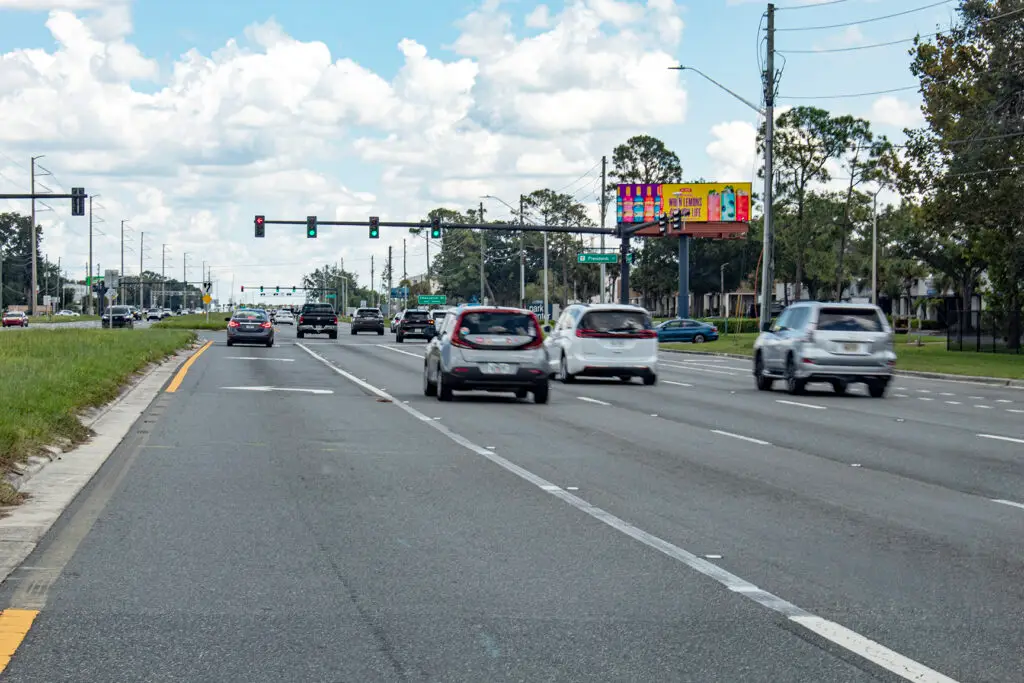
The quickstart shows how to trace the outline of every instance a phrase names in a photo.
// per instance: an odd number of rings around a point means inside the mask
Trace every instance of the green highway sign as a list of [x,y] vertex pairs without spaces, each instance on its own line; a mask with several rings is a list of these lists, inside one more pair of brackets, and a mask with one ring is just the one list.
[[333,293],[328,293],[326,296],[326,298],[331,299],[337,298],[337,295]]
[[613,264],[619,262],[619,254],[614,252],[607,253],[593,252],[586,253],[578,253],[578,263],[587,264],[602,264],[600,263]]
[[417,305],[442,305],[446,304],[446,295],[417,295]]

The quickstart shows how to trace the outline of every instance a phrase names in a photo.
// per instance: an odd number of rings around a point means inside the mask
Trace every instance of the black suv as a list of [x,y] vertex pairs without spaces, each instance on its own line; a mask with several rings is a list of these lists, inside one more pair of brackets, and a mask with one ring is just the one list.
[[110,306],[101,317],[101,328],[133,327],[134,318],[131,308],[127,306]]
[[421,337],[429,340],[435,333],[434,324],[429,312],[425,310],[407,310],[404,314],[401,321],[396,329],[396,342],[401,343],[407,337]]
[[353,316],[351,324],[351,334],[354,335],[361,331],[375,331],[379,335],[384,335],[384,317],[382,311],[378,308],[359,308]]

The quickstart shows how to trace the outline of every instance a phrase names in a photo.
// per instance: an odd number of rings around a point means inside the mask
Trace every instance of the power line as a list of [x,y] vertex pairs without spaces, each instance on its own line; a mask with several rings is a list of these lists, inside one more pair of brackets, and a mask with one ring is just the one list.
[[557,194],[561,194],[567,189],[571,187],[587,176],[591,174],[600,164],[600,160],[591,168],[573,181],[562,188],[556,191]]
[[809,3],[804,5],[800,5],[783,7],[777,7],[776,11],[796,10],[803,9],[823,7],[847,2],[849,0],[830,0],[829,2],[815,3]]
[[845,27],[867,23],[871,23],[901,16],[929,9],[941,5],[947,4],[952,0],[942,0],[931,4],[890,14],[854,21],[828,25],[800,27],[776,28],[777,32],[789,31],[788,32],[832,29]]
[[779,99],[792,100],[807,100],[830,99],[838,99],[862,97],[911,90],[920,88],[919,84],[902,87],[857,93],[816,96],[779,96]]

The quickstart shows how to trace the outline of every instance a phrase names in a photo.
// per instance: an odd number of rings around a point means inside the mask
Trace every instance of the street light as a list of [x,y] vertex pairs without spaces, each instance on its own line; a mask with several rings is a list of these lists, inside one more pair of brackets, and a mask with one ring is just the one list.
[[[668,68],[674,70],[691,71],[699,75],[764,117],[765,121],[765,142],[764,203],[763,258],[761,292],[761,301],[760,328],[764,330],[770,320],[771,298],[774,279],[772,258],[773,254],[773,199],[772,195],[774,120],[774,96],[773,87],[767,87],[765,91],[765,108],[761,108],[694,67],[682,65]],[[769,86],[772,85],[773,75],[769,68]]]

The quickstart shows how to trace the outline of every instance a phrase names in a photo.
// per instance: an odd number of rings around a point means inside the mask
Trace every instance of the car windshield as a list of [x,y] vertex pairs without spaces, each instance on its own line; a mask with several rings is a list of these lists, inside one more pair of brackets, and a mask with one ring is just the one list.
[[869,308],[860,309],[848,308],[823,308],[819,313],[817,330],[822,331],[853,332],[879,332],[883,331],[881,320],[875,309]]
[[532,317],[524,313],[517,312],[489,311],[487,312],[476,312],[464,314],[460,322],[460,333],[464,335],[513,335],[534,337],[537,333],[536,326]]
[[266,319],[266,315],[261,312],[253,311],[236,312],[233,317],[235,320],[248,321],[262,321]]
[[652,323],[650,317],[645,312],[624,310],[609,310],[605,311],[593,311],[585,314],[579,324],[579,328],[602,333],[632,333],[652,329]]
[[424,311],[410,311],[405,314],[403,320],[424,320],[428,318],[428,313]]

